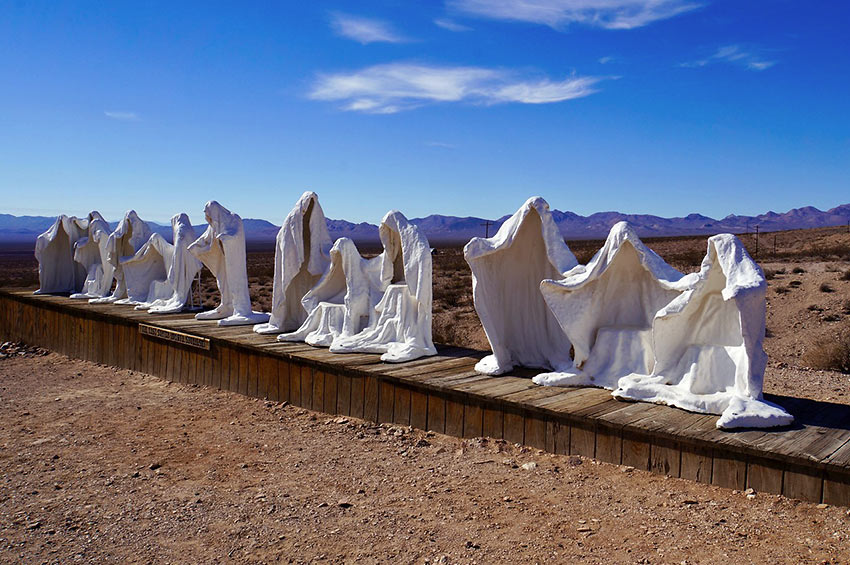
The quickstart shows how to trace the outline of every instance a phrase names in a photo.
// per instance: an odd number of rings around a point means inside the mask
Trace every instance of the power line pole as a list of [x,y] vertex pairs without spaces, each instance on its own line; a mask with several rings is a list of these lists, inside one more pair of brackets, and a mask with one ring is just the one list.
[[482,224],[479,225],[485,226],[485,238],[489,238],[489,227],[494,223],[489,220],[485,220]]

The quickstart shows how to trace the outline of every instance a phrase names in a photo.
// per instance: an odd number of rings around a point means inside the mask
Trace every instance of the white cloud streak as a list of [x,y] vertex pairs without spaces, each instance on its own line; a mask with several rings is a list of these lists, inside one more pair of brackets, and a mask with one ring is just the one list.
[[140,119],[137,113],[133,112],[119,111],[104,111],[105,116],[111,119],[123,121],[139,121]]
[[343,37],[365,44],[378,42],[401,43],[408,41],[405,37],[397,33],[388,22],[336,12],[331,14],[331,26],[335,33]]
[[608,29],[631,29],[645,26],[656,21],[667,19],[698,8],[700,4],[686,0],[445,0],[450,9],[468,14],[491,19],[535,23],[549,26],[555,29],[562,29],[572,24],[577,24]]
[[434,19],[434,24],[440,27],[449,31],[456,32],[464,32],[472,30],[472,28],[449,19],[444,18]]
[[749,70],[758,71],[763,71],[775,65],[777,61],[766,60],[757,54],[747,51],[736,45],[721,46],[714,54],[707,58],[695,61],[681,63],[680,66],[688,68],[700,68],[715,63],[726,63],[744,67]]
[[558,102],[588,96],[598,91],[594,86],[605,77],[571,77],[561,80],[523,78],[510,71],[477,67],[447,67],[402,63],[393,63],[373,66],[349,73],[320,74],[309,94],[310,99],[341,103],[344,110],[378,114],[389,114],[437,103],[460,102],[483,105],[507,103],[542,104]]

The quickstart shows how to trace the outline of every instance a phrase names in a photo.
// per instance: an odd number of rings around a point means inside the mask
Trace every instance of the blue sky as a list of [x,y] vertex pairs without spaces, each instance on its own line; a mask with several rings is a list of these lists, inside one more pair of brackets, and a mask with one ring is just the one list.
[[387,209],[398,208],[411,218],[434,213],[496,217],[513,212],[528,196],[540,194],[555,208],[586,214],[606,210],[674,216],[697,212],[716,217],[814,205],[824,209],[850,201],[850,4],[843,2],[652,0],[448,0],[444,2],[57,2],[0,2],[0,212],[41,215],[99,210],[111,219],[134,207],[144,219],[163,221],[181,210],[201,222],[204,201],[215,198],[241,215],[280,222],[304,189],[317,191],[328,217],[377,222]]

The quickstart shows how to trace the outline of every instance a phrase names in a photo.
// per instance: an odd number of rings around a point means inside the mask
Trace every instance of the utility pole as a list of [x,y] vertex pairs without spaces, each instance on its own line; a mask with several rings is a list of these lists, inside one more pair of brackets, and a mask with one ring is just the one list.
[[489,238],[489,227],[494,223],[489,220],[485,220],[482,224],[479,225],[485,226],[485,238]]
[[755,228],[756,243],[755,254],[758,255],[759,249],[759,225],[756,225]]

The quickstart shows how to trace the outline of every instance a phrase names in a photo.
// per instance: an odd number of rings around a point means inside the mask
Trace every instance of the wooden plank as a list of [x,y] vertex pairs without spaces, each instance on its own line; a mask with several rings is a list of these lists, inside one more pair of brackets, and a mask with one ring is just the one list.
[[349,415],[353,417],[360,418],[364,418],[364,403],[365,399],[364,395],[365,377],[359,376],[360,375],[350,377],[351,382],[350,399],[350,406]]
[[666,440],[662,438],[653,438],[650,450],[650,470],[653,472],[676,478],[680,476],[681,451],[681,447],[678,442]]
[[713,455],[712,470],[712,484],[733,489],[744,490],[746,485],[746,462],[727,453],[721,453],[715,450]]
[[[311,404],[314,410],[327,412],[325,409],[325,402],[324,398],[325,394],[325,380],[326,375],[320,370],[314,369],[313,372],[314,377],[313,380]],[[331,414],[336,413],[333,411],[328,412]]]
[[631,466],[641,470],[650,470],[650,439],[647,435],[631,430],[624,428],[622,432],[622,452],[621,459],[622,465]]
[[757,492],[764,492],[776,494],[782,494],[783,474],[783,468],[774,462],[763,460],[747,461],[747,488],[751,488]]
[[411,412],[411,392],[409,388],[397,385],[395,388],[395,393],[393,413],[393,419],[394,423],[406,426],[410,426]]
[[423,430],[427,430],[428,408],[428,398],[427,393],[415,390],[411,390],[410,417],[410,425],[418,429]]
[[542,450],[546,448],[546,421],[529,415],[524,416],[524,444]]
[[289,364],[290,384],[290,402],[295,405],[303,407],[301,391],[301,371],[302,367],[294,363],[290,362]]
[[304,365],[300,367],[301,385],[301,395],[300,406],[308,409],[312,409],[312,396],[314,371],[311,367]]
[[463,437],[464,423],[464,403],[447,399],[445,403],[445,411],[446,415],[445,424],[445,434],[456,437]]
[[619,429],[602,426],[597,426],[596,431],[596,435],[595,458],[601,461],[620,465],[622,457],[622,439],[621,430]]
[[483,413],[483,435],[495,439],[503,439],[503,412],[499,409],[484,408]]
[[521,413],[512,411],[503,411],[503,434],[506,441],[516,444],[524,444],[524,418]]
[[475,438],[483,436],[483,409],[480,404],[466,402],[464,404],[463,427],[463,438]]
[[379,382],[379,394],[378,417],[378,422],[383,423],[391,423],[393,418],[393,412],[395,392],[393,384],[383,380]]
[[702,448],[694,446],[684,446],[681,451],[680,470],[680,476],[681,478],[707,484],[711,484],[712,480],[712,450],[709,448]]
[[337,386],[338,378],[336,374],[330,373],[322,373],[323,377],[323,385],[324,389],[323,394],[323,411],[329,414],[333,414],[337,413]]
[[575,422],[571,424],[570,445],[570,449],[569,453],[573,455],[580,455],[592,458],[595,457],[595,427],[592,423],[582,422]]
[[290,365],[287,361],[277,358],[277,365],[278,383],[279,399],[280,402],[290,402]]
[[445,405],[445,400],[441,396],[430,393],[428,395],[428,408],[427,429],[441,434],[445,433],[446,414]]
[[846,473],[838,472],[829,472],[828,470],[823,483],[823,502],[827,504],[841,506],[850,506],[850,471]]
[[366,377],[364,380],[364,411],[363,418],[368,421],[378,422],[379,394],[379,381],[374,377]]
[[785,469],[783,480],[783,494],[788,497],[804,500],[817,503],[821,503],[823,496],[823,473],[819,471],[797,467],[790,467]]
[[337,375],[337,398],[336,413],[348,416],[351,411],[351,400],[352,378],[347,375]]

